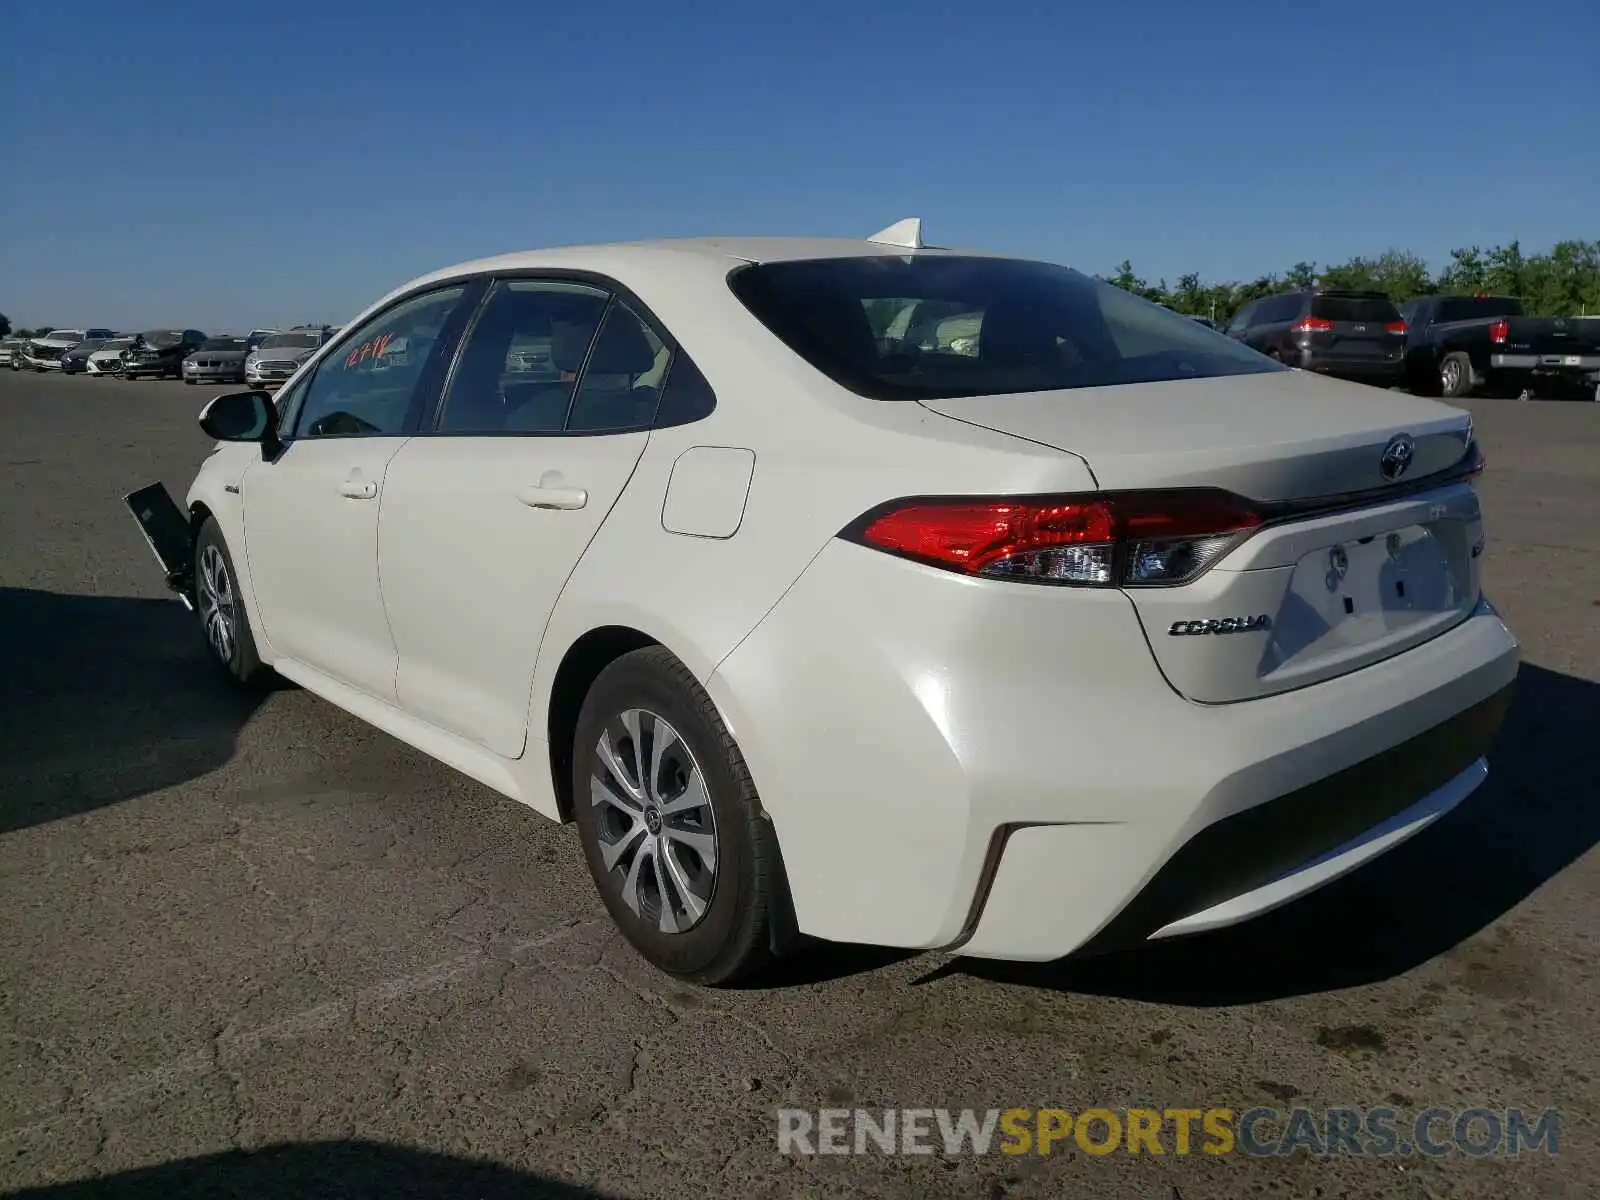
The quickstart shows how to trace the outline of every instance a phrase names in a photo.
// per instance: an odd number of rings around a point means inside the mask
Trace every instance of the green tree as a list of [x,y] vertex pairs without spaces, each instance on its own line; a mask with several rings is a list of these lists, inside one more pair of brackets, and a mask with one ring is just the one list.
[[0,337],[4,337],[9,336],[12,332],[12,327],[8,318],[2,313],[0,313]]
[[1496,294],[1522,297],[1529,282],[1528,263],[1521,250],[1520,242],[1514,240],[1509,245],[1491,248],[1486,255],[1486,282],[1488,290]]
[[1438,290],[1443,293],[1460,294],[1473,294],[1487,289],[1488,266],[1483,253],[1479,247],[1473,246],[1451,250],[1451,262],[1440,275],[1438,282]]
[[1302,261],[1293,265],[1285,274],[1283,281],[1290,289],[1300,290],[1311,288],[1316,282],[1317,277],[1315,263]]

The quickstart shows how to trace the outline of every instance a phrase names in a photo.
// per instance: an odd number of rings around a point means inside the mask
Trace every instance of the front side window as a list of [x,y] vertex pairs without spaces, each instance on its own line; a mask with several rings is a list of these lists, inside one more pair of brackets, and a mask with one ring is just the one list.
[[1262,373],[1285,369],[1215,330],[1073,270],[1044,263],[950,255],[918,255],[791,261],[742,267],[730,276],[730,287],[749,311],[794,352],[838,383],[862,395],[880,400],[910,400],[1005,394]]
[[1258,308],[1256,301],[1247,304],[1236,312],[1227,327],[1228,333],[1236,333],[1244,331],[1251,323],[1253,314]]
[[[433,348],[467,288],[456,285],[411,298],[382,313],[356,330],[318,364],[308,385],[294,399],[299,411],[291,417],[295,437],[401,434],[407,430],[418,387]],[[281,335],[313,338],[316,334]]]
[[563,280],[505,280],[497,283],[470,329],[450,380],[436,431],[456,435],[559,432],[564,429],[577,380],[610,301],[610,293],[591,285]]

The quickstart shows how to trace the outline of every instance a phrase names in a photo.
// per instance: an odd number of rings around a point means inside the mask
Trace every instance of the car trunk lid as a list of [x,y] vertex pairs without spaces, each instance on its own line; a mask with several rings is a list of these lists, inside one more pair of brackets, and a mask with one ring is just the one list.
[[1178,692],[1201,703],[1227,703],[1276,694],[1337,676],[1403,652],[1463,620],[1478,602],[1482,524],[1476,493],[1464,480],[1416,491],[1416,482],[1461,465],[1471,438],[1470,416],[1440,403],[1294,372],[1043,393],[923,401],[934,412],[1081,456],[1105,492],[1219,487],[1256,503],[1265,523],[1193,582],[1179,586],[1127,588],[1160,668]]

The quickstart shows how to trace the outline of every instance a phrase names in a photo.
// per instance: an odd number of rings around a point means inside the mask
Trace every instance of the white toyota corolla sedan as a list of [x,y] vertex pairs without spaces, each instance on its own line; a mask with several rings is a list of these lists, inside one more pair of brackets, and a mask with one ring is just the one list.
[[1290,370],[1193,321],[1059,265],[924,246],[914,220],[867,239],[707,239],[567,248],[474,261],[417,279],[378,301],[300,367],[278,396],[239,391],[212,400],[200,423],[218,442],[179,509],[158,485],[128,498],[216,658],[243,683],[273,671],[553,820],[574,821],[608,912],[646,959],[685,980],[726,983],[784,952],[796,935],[1039,961],[1226,926],[1285,903],[1371,859],[1438,819],[1478,786],[1518,668],[1518,643],[1480,591],[1479,455],[1468,414],[1439,403]]

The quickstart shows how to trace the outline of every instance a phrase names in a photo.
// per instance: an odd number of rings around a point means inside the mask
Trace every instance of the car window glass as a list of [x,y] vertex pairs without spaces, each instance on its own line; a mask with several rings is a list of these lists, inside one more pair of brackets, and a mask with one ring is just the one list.
[[1392,302],[1384,297],[1320,295],[1313,298],[1311,315],[1336,322],[1351,322],[1375,324],[1386,324],[1399,319],[1399,314]]
[[716,408],[716,397],[709,383],[693,361],[680,347],[672,356],[665,387],[656,411],[654,425],[658,428],[685,424],[700,420],[709,415]]
[[577,378],[609,302],[609,293],[587,284],[561,280],[505,280],[496,284],[469,332],[451,378],[437,426],[437,432],[456,435],[555,432],[563,430]]
[[301,437],[405,433],[415,392],[431,350],[466,288],[458,286],[424,294],[399,304],[363,325],[319,364],[300,401],[294,430]]
[[1269,372],[1282,369],[1224,335],[1182,315],[1070,269],[1037,262],[938,254],[787,261],[740,268],[729,283],[743,304],[797,355],[841,385],[878,400],[907,400],[994,395]]
[[581,433],[649,427],[654,418],[671,351],[634,311],[619,299],[608,312],[585,365],[567,425],[568,430]]
[[1267,298],[1261,302],[1253,321],[1254,326],[1264,325],[1289,320],[1299,306],[1299,297],[1291,295],[1280,295]]
[[1246,305],[1235,313],[1226,330],[1231,333],[1242,331],[1248,327],[1252,319],[1252,315],[1258,307],[1254,302]]

